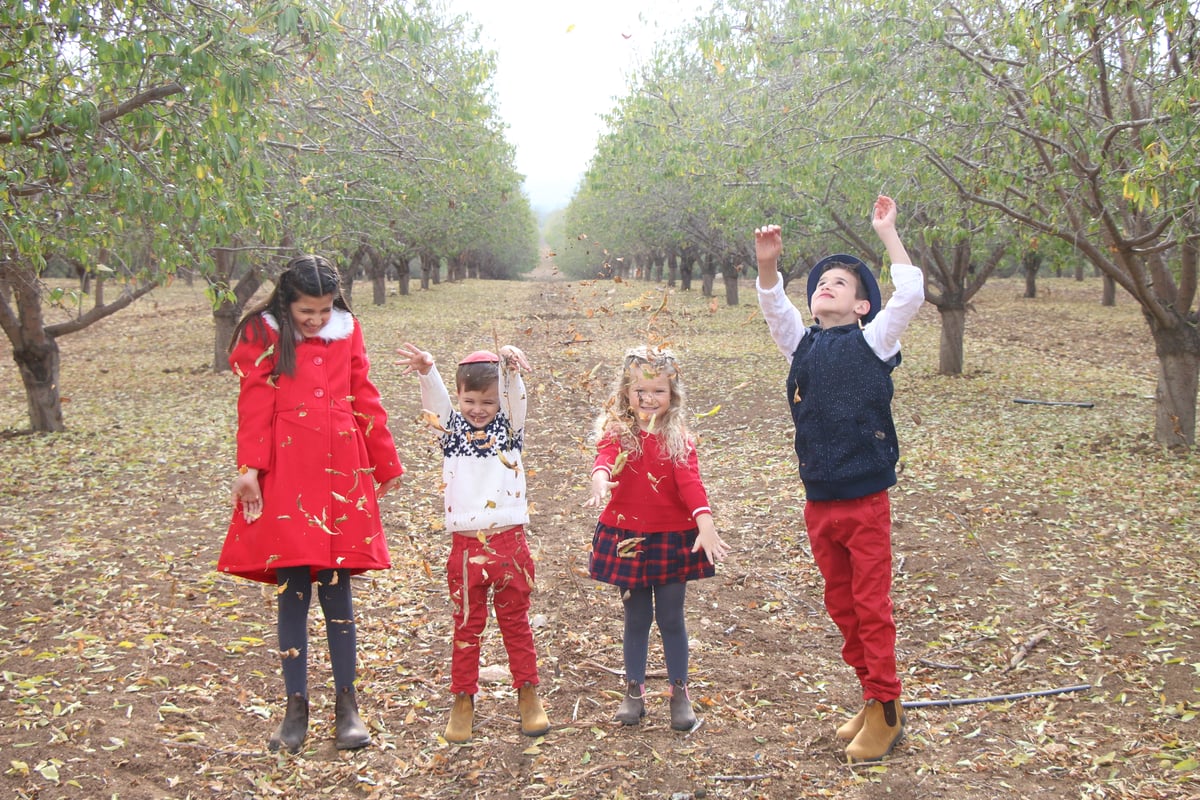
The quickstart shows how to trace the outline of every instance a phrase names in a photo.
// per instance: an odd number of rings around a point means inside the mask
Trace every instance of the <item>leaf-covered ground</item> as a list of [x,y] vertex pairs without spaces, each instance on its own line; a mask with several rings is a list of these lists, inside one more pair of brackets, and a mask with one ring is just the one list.
[[[443,285],[372,308],[366,284],[355,298],[408,473],[404,489],[384,502],[394,568],[356,581],[362,709],[374,730],[374,746],[351,754],[332,748],[330,672],[318,609],[311,622],[313,728],[302,756],[269,754],[264,743],[281,712],[272,591],[212,571],[229,513],[236,382],[211,370],[211,323],[201,291],[174,285],[63,343],[67,434],[17,435],[27,424],[19,377],[9,357],[0,365],[0,561],[0,794],[20,798],[269,798],[277,797],[708,798],[1185,798],[1200,790],[1200,653],[1195,586],[1200,585],[1200,466],[1195,455],[1165,452],[1151,438],[1155,361],[1145,325],[1129,299],[1101,308],[1099,281],[1043,280],[1039,298],[1026,301],[1016,281],[993,280],[968,318],[965,376],[937,376],[937,312],[927,305],[906,337],[894,408],[903,448],[903,473],[893,493],[898,645],[906,701],[944,701],[1090,685],[1088,689],[1026,699],[910,709],[906,741],[879,767],[847,767],[831,731],[859,702],[808,551],[783,393],[784,361],[769,339],[747,283],[739,307],[647,283],[483,282]],[[417,383],[391,364],[394,347],[409,339],[448,363],[466,351],[512,341],[534,361],[527,450],[539,588],[533,608],[546,702],[555,730],[537,741],[518,734],[515,696],[501,676],[479,696],[477,737],[466,747],[441,741],[447,711],[450,615],[444,584],[445,533],[438,531],[440,460],[421,421]],[[704,471],[723,536],[736,550],[717,575],[688,589],[694,696],[705,721],[690,735],[670,731],[661,683],[644,726],[626,730],[610,722],[620,691],[620,609],[616,594],[584,577],[594,512],[582,507],[590,461],[587,433],[624,348],[647,340],[672,343],[683,359]],[[1015,404],[1015,397],[1093,402],[1093,408]],[[493,625],[484,661],[502,666],[503,652]],[[653,649],[650,667],[662,676],[661,650]]]

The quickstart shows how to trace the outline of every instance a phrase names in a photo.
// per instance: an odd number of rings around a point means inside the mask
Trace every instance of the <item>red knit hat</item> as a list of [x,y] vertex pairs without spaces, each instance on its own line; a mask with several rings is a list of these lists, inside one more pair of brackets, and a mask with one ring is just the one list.
[[499,363],[500,359],[496,354],[486,350],[479,350],[471,353],[458,362],[458,366],[474,363]]

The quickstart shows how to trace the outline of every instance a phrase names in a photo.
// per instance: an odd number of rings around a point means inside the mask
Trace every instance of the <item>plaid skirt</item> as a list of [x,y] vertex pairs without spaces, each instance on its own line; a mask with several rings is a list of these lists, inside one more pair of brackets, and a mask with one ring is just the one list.
[[590,578],[624,588],[640,588],[684,582],[713,576],[716,570],[702,550],[692,553],[698,534],[698,529],[681,531],[641,533],[598,523],[594,534],[589,566]]

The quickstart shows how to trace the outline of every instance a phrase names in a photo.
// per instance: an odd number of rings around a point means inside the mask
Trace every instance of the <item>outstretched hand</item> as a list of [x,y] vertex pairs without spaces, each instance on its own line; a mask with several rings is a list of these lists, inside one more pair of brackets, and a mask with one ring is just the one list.
[[609,496],[618,484],[616,481],[611,480],[609,474],[602,469],[598,469],[592,474],[591,485],[591,493],[589,499],[584,503],[585,507],[600,507],[605,505]]
[[395,352],[402,357],[393,362],[398,366],[405,366],[403,374],[406,375],[416,372],[422,375],[427,375],[434,365],[434,360],[431,354],[422,350],[412,343],[406,342]]
[[884,195],[879,195],[874,205],[872,217],[872,226],[878,234],[895,229],[897,216],[897,206],[893,199]]
[[774,265],[782,254],[782,244],[781,227],[775,224],[771,224],[755,229],[755,247],[757,260],[761,264],[765,261]]
[[521,349],[513,345],[504,345],[499,350],[498,354],[501,358],[505,367],[510,370],[518,369],[530,373],[532,369],[526,356]]

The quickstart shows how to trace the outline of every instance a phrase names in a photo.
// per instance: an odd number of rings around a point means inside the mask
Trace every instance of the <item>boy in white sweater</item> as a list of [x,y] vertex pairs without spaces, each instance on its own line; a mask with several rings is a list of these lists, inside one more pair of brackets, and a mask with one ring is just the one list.
[[534,640],[528,617],[535,573],[523,526],[529,521],[525,474],[521,456],[527,405],[525,387],[519,371],[531,369],[522,350],[506,344],[498,354],[478,350],[460,361],[456,372],[457,412],[429,353],[407,342],[399,350],[398,364],[419,375],[422,402],[428,421],[438,429],[442,453],[446,529],[452,533],[452,547],[447,566],[448,583],[454,610],[451,686],[455,699],[443,738],[459,744],[471,739],[478,682],[480,643],[488,617],[487,603],[490,592],[518,697],[521,733],[540,737],[551,728],[536,691],[539,681]]

